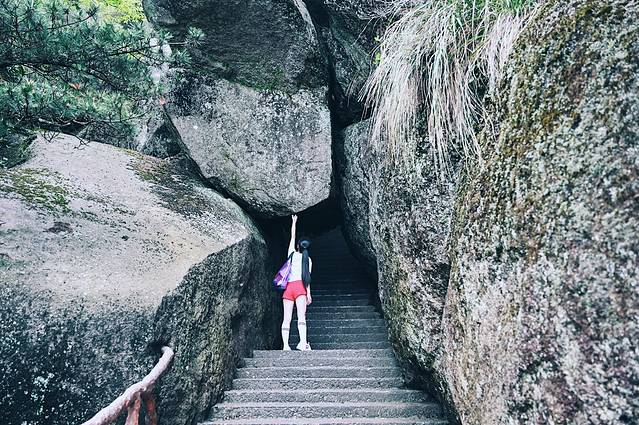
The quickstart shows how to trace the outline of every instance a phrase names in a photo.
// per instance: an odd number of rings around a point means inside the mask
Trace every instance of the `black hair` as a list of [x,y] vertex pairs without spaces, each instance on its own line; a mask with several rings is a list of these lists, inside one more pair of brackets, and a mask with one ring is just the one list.
[[302,279],[305,287],[309,286],[311,282],[310,264],[308,248],[309,248],[311,243],[308,238],[303,237],[299,239],[297,245],[298,251],[301,250],[302,254]]

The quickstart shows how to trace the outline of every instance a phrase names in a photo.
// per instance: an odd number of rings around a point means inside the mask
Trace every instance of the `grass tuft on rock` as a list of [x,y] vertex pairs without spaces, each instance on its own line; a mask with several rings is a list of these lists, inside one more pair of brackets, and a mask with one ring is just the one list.
[[482,157],[475,133],[476,124],[483,114],[482,97],[496,88],[505,62],[532,9],[533,0],[482,0],[476,1],[454,0],[441,1],[431,0],[397,0],[383,3],[380,13],[390,15],[391,23],[381,38],[377,57],[380,62],[369,78],[362,94],[372,114],[372,138],[375,143],[385,145],[391,162],[397,165],[408,165],[414,161],[416,151],[427,144],[433,164],[443,177],[449,172],[451,152],[458,152],[465,160]]

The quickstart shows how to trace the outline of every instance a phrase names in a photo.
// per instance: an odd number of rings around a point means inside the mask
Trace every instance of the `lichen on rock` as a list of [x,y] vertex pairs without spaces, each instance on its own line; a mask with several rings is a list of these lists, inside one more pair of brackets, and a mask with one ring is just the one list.
[[195,67],[185,73],[184,80],[171,91],[166,108],[171,127],[179,137],[182,145],[212,185],[229,195],[245,209],[263,218],[281,217],[310,208],[329,198],[331,181],[331,119],[328,104],[328,69],[312,19],[303,1],[260,0],[242,3],[228,1],[183,3],[170,0],[146,0],[145,9],[150,21],[180,38],[191,27],[198,27],[204,32],[204,40],[191,51]]
[[194,76],[172,99],[167,108],[172,124],[179,134],[187,153],[198,165],[202,173],[213,185],[231,196],[246,209],[263,217],[285,216],[311,207],[329,198],[332,172],[331,151],[331,127],[330,116],[326,103],[326,92],[324,88],[299,90],[292,95],[277,91],[261,91],[224,80]]
[[[159,404],[163,423],[190,424],[206,412],[218,395],[236,361],[250,349],[268,344],[275,331],[265,319],[273,302],[266,277],[266,243],[252,221],[237,205],[203,185],[179,160],[161,160],[99,143],[83,143],[66,135],[49,142],[39,138],[32,146],[33,155],[26,163],[0,173],[0,291],[4,299],[0,306],[0,416],[6,424],[36,423],[63,424],[84,422],[147,373],[158,356],[154,349],[166,342],[176,351],[173,367],[162,380],[189,386],[193,393],[171,393],[171,401],[179,400],[179,409],[169,402]],[[180,334],[186,329],[203,329],[207,332],[189,334],[189,344],[199,349],[196,356],[186,346]],[[191,294],[189,304],[168,302],[186,292]],[[205,373],[197,367],[202,356],[213,359]],[[206,316],[194,316],[193,310],[206,311]],[[179,319],[178,329],[169,325]]]
[[609,0],[600,2],[546,2],[517,42],[495,109],[497,113],[495,134],[489,128],[482,134],[486,162],[467,179],[457,203],[452,252],[452,269],[443,324],[445,356],[443,367],[462,422],[478,424],[517,423],[634,423],[639,416],[638,390],[639,292],[639,238],[639,144],[639,7],[633,2]]
[[391,341],[410,383],[436,394],[450,406],[448,391],[439,367],[441,355],[441,319],[449,273],[447,246],[456,187],[456,175],[451,175],[447,181],[442,181],[425,156],[419,156],[412,166],[398,168],[388,160],[387,151],[373,144],[369,136],[370,124],[366,121],[347,127],[344,136],[343,147],[339,148],[338,169],[345,233],[355,252],[369,267],[376,266],[372,273],[377,275],[381,306],[388,324]]

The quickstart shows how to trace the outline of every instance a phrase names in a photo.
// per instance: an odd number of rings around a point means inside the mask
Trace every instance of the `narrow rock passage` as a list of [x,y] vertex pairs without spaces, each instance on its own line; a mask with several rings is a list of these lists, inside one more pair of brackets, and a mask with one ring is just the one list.
[[[245,366],[238,370],[231,390],[226,392],[222,403],[217,405],[210,420],[202,425],[227,424],[415,424],[441,425],[448,423],[442,416],[440,406],[425,393],[405,388],[397,363],[390,346],[384,320],[371,303],[375,294],[357,260],[351,254],[338,228],[317,239],[310,250],[314,265],[312,289],[313,302],[307,313],[308,339],[313,349],[309,352],[291,351],[254,351],[254,357],[245,359]],[[291,326],[290,344],[294,348],[299,340],[295,316]]]

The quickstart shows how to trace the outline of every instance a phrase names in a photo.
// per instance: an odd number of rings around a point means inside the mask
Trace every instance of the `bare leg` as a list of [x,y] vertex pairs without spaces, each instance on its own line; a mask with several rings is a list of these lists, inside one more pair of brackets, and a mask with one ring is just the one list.
[[307,307],[305,295],[301,295],[296,298],[295,302],[297,309],[297,315],[298,319],[297,324],[300,338],[300,342],[297,348],[302,350],[306,350],[307,340],[306,313],[306,307]]
[[282,339],[283,341],[283,350],[290,350],[289,342],[290,322],[291,324],[293,309],[295,304],[294,301],[283,299],[283,310],[284,308],[283,320],[281,328]]

